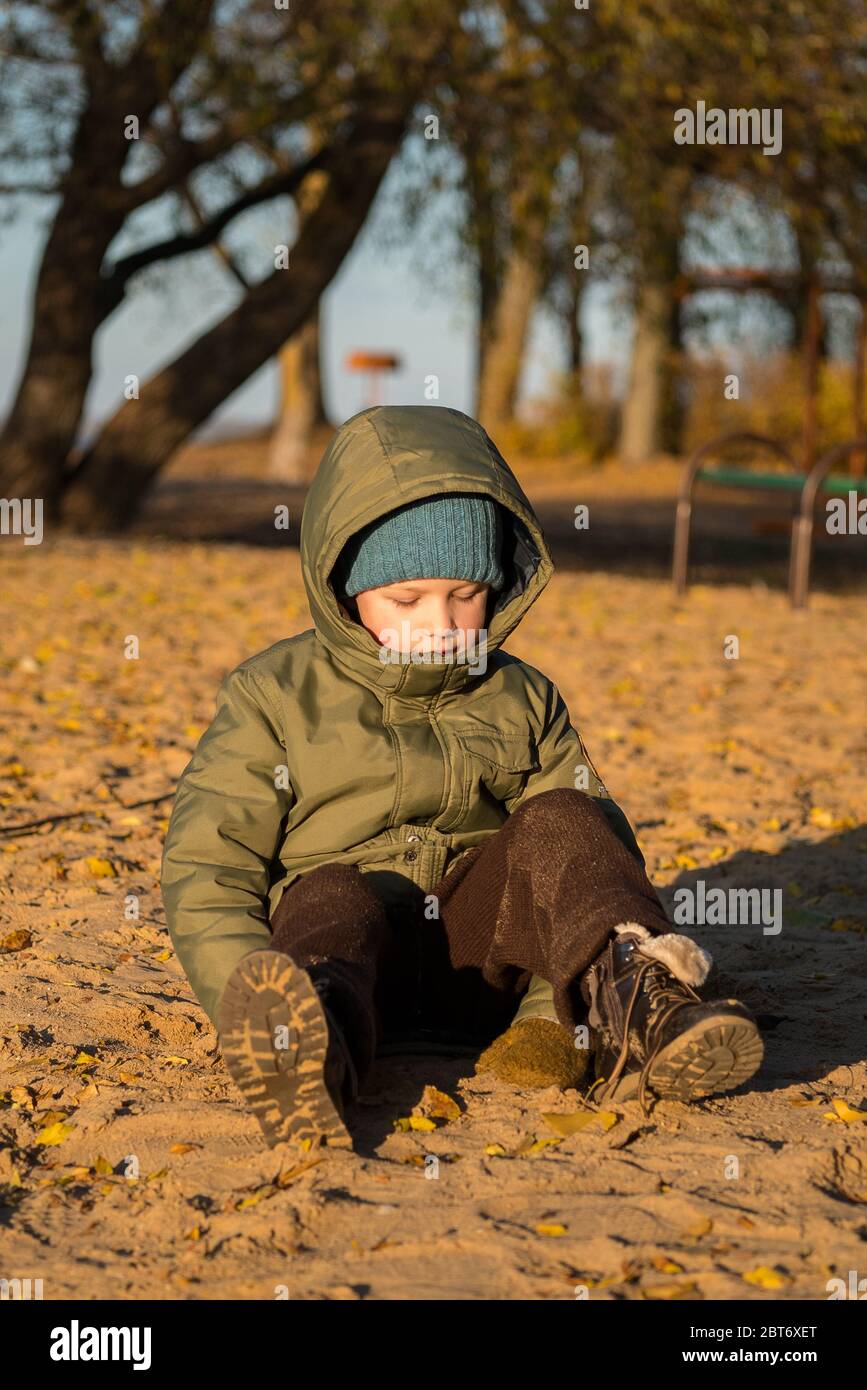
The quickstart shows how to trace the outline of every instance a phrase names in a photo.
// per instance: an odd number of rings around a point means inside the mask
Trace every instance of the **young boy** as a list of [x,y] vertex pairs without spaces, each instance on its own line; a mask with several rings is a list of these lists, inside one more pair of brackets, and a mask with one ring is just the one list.
[[762,1062],[762,1042],[752,1013],[735,1000],[704,1001],[698,993],[713,961],[692,939],[672,932],[627,820],[600,781],[554,683],[501,647],[552,577],[553,563],[534,509],[491,440],[477,423],[454,409],[376,406],[353,417],[336,432],[309,491],[301,526],[301,561],[314,627],[246,660],[223,680],[214,717],[181,778],[164,850],[162,887],[172,941],[194,991],[218,1030],[224,1061],[272,1146],[286,1139],[352,1147],[344,1122],[346,1103],[356,1099],[380,1046],[413,1038],[490,1044],[476,1066],[520,1085],[580,1085],[594,1049],[597,1099],[698,1096],[738,1087]]

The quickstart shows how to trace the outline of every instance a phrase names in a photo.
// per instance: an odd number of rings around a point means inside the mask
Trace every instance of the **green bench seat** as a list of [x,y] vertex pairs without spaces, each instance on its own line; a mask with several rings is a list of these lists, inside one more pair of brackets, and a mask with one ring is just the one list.
[[[761,489],[777,489],[800,492],[804,485],[807,475],[799,472],[762,473],[735,467],[723,468],[701,468],[696,475],[697,478],[711,483],[716,482],[722,485]],[[854,491],[867,494],[867,478],[854,478],[841,475],[830,475],[822,482],[822,490],[831,493]]]

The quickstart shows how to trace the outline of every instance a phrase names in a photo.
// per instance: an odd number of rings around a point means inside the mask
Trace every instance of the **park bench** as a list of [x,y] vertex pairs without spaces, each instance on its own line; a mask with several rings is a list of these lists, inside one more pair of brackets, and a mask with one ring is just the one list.
[[[826,451],[809,471],[800,470],[789,450],[776,439],[756,433],[740,431],[719,436],[696,449],[685,466],[681,479],[676,512],[672,577],[675,592],[680,596],[686,591],[691,521],[696,483],[703,482],[726,488],[779,492],[799,495],[799,506],[793,520],[789,572],[789,595],[793,608],[805,607],[808,592],[816,500],[820,492],[835,494],[853,491],[867,495],[867,479],[831,472],[853,453],[867,450],[867,437],[846,441]],[[783,466],[774,471],[767,467],[762,471],[746,466],[709,462],[734,445],[747,445],[770,452]]]

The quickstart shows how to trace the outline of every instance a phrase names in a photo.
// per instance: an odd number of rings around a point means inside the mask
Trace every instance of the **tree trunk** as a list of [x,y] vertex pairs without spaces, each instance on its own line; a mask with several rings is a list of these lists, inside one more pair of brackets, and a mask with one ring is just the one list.
[[538,258],[519,247],[513,247],[507,258],[502,284],[494,312],[489,337],[484,350],[479,389],[479,421],[488,432],[492,433],[514,416],[529,327],[541,286]]
[[[858,302],[859,316],[856,331],[856,338],[853,368],[853,433],[855,438],[861,439],[865,433],[865,366],[867,366],[867,298],[861,297]],[[853,477],[863,478],[865,473],[865,451],[859,450],[853,453],[850,460],[850,472]]]
[[641,286],[635,316],[635,327],[628,385],[622,409],[618,454],[626,464],[638,464],[661,452],[677,452],[679,448],[682,410],[678,399],[675,355],[679,349],[679,305],[672,283],[647,283]]
[[803,385],[804,403],[802,444],[805,470],[809,471],[815,462],[816,454],[818,419],[819,366],[823,329],[823,322],[818,275],[814,270],[809,277],[806,293],[806,309],[803,348]]
[[473,414],[478,418],[480,411],[481,384],[485,369],[489,347],[493,337],[498,285],[500,278],[500,255],[495,232],[496,222],[493,201],[488,184],[475,167],[472,160],[467,160],[476,232],[476,249],[478,265],[478,292],[479,314],[477,334],[477,355],[474,388]]
[[[320,303],[314,312],[279,353],[280,397],[278,416],[270,442],[268,474],[273,478],[290,482],[304,482],[307,477],[307,465],[314,432],[327,422],[322,398],[320,358]],[[295,199],[298,216],[305,221],[313,212],[326,192],[327,178],[317,170],[304,181]]]
[[[154,45],[119,68],[89,54],[84,60],[84,99],[69,150],[69,164],[58,185],[59,203],[41,261],[34,295],[31,338],[16,398],[0,435],[0,493],[42,497],[49,517],[58,518],[72,450],[92,375],[92,348],[96,331],[122,300],[123,287],[110,286],[99,276],[105,255],[134,205],[120,178],[131,147],[124,133],[124,115],[135,112],[144,128],[163,93],[176,80],[209,23],[213,0],[191,0],[183,7],[165,7],[150,36]],[[88,16],[85,7],[75,23],[86,55],[88,44],[98,47],[95,37],[101,23]]]
[[101,174],[119,173],[128,149],[127,141],[98,140],[90,112],[83,118],[73,149],[72,166],[60,191],[62,197],[42,257],[35,289],[30,343],[16,397],[0,436],[0,491],[5,496],[42,497],[49,516],[57,517],[69,453],[73,447],[92,373],[92,347],[95,334],[112,307],[98,276],[106,251],[124,222],[125,212],[115,207],[107,187],[95,188],[88,174],[97,146],[102,160]]
[[322,400],[320,365],[320,305],[308,321],[280,351],[279,360],[281,398],[278,419],[270,441],[268,474],[273,478],[290,482],[307,481],[309,454],[315,432],[328,423]]
[[238,307],[159,373],[141,386],[141,399],[125,403],[108,422],[74,478],[65,502],[64,517],[83,532],[129,525],[157,473],[180,444],[291,337],[313,313],[321,295],[341,265],[363,223],[385,173],[402,140],[408,114],[415,95],[381,100],[379,107],[360,119],[353,134],[326,159],[327,190],[302,229],[290,255],[289,270],[277,270],[250,290]]
[[574,279],[570,287],[567,317],[567,371],[577,380],[582,366],[583,354],[583,340],[580,319],[581,301],[584,283],[579,278],[584,272],[573,271]]

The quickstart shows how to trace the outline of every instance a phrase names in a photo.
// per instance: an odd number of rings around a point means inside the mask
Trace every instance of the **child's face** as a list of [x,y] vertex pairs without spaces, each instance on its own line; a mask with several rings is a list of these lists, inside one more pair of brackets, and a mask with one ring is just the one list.
[[444,578],[426,578],[401,581],[360,592],[353,601],[358,619],[380,644],[397,651],[421,651],[445,654],[458,643],[473,646],[480,642],[479,631],[483,630],[490,584],[475,581]]

